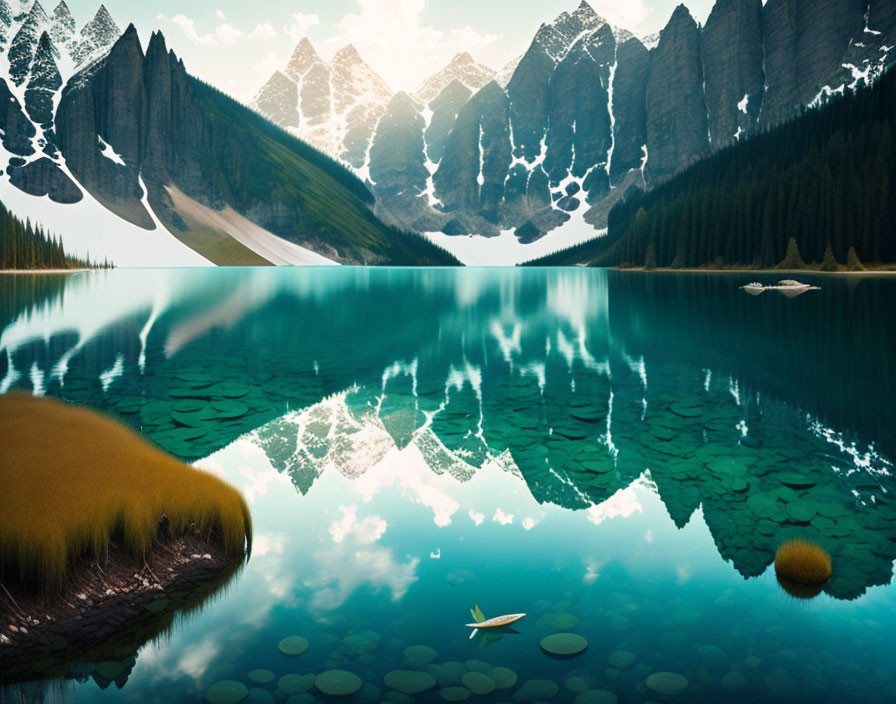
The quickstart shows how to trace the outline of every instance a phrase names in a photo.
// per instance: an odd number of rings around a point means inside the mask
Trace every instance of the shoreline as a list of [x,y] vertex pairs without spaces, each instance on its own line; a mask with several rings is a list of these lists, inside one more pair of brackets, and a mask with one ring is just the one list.
[[635,272],[651,274],[676,274],[680,273],[695,274],[730,274],[745,275],[749,274],[760,275],[796,275],[841,276],[876,277],[896,276],[896,269],[872,269],[861,271],[825,271],[813,269],[723,269],[697,268],[686,268],[678,269],[664,268],[646,269],[642,267],[605,267],[609,270],[625,272]]
[[142,563],[117,545],[112,546],[105,562],[84,560],[70,571],[65,589],[49,598],[40,596],[15,585],[0,585],[0,679],[5,682],[67,677],[72,664],[112,659],[107,651],[136,650],[168,627],[177,614],[196,607],[228,581],[242,563],[229,560],[221,542],[213,539],[207,543],[196,526],[187,535],[157,543]]
[[78,273],[93,271],[95,269],[85,268],[79,268],[75,269],[6,269],[0,270],[0,274],[11,275],[65,274]]

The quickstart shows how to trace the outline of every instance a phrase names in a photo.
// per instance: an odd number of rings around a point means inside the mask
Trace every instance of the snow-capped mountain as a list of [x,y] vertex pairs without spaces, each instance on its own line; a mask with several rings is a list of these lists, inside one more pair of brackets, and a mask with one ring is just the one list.
[[[411,95],[398,93],[381,104],[367,157],[346,146],[341,122],[328,120],[323,100],[314,143],[344,158],[376,190],[378,214],[405,228],[432,233],[432,239],[477,261],[512,262],[599,235],[612,206],[631,188],[647,188],[669,178],[698,159],[749,134],[792,117],[831,94],[873,78],[896,61],[896,20],[892,0],[824,0],[810,5],[799,0],[717,0],[704,27],[698,24],[684,5],[678,6],[661,32],[641,39],[605,21],[585,2],[539,27],[526,53],[495,74],[462,53]],[[271,79],[261,94],[270,99],[257,106],[273,120],[308,136],[313,102],[294,108],[299,99],[286,74]],[[321,61],[305,41],[297,50],[299,73],[308,76]],[[478,259],[476,249],[495,254]]]
[[339,50],[329,63],[320,58],[307,37],[299,43],[284,71],[276,71],[257,94],[252,104],[255,109],[276,123],[325,152],[343,160],[358,169],[364,168],[373,132],[392,95],[388,86],[362,59],[355,48],[349,45]]
[[[257,114],[189,75],[160,32],[153,34],[145,50],[133,24],[122,34],[104,6],[80,30],[64,1],[49,15],[38,0],[11,8],[6,0],[0,0],[0,34],[9,39],[0,49],[0,200],[10,211],[60,237],[68,254],[84,259],[107,259],[119,266],[157,266],[227,264],[454,263],[453,259],[420,236],[397,231],[372,215],[373,194],[349,170],[270,125]],[[362,104],[369,78],[355,52],[346,48],[329,67],[341,92],[333,99],[340,116]],[[300,54],[288,70],[303,71]]]
[[476,62],[468,52],[462,52],[455,55],[445,68],[426,79],[418,88],[414,94],[415,99],[422,103],[427,104],[436,97],[451,83],[456,80],[474,93],[496,77],[496,72],[492,69]]

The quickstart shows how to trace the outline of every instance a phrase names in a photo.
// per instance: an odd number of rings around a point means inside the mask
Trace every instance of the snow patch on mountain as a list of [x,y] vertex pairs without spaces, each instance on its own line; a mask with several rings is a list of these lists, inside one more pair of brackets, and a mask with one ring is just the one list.
[[[32,222],[42,225],[47,231],[61,236],[67,253],[80,258],[107,259],[120,267],[183,266],[211,266],[210,262],[179,241],[160,223],[146,201],[144,205],[156,224],[154,230],[145,230],[120,218],[97,201],[81,186],[84,199],[74,204],[62,204],[54,202],[47,196],[38,197],[27,194],[11,184],[5,174],[0,180],[0,199],[11,212],[29,217]],[[0,162],[6,164],[12,155],[0,146]],[[64,170],[77,183],[68,170]]]
[[474,93],[496,77],[496,72],[487,66],[477,63],[468,52],[457,53],[445,68],[429,77],[419,86],[414,95],[417,100],[425,104],[436,98],[449,84],[456,80],[468,88]]
[[297,46],[285,70],[276,72],[255,96],[251,106],[259,112],[297,136],[330,155],[347,162],[357,169],[363,167],[374,130],[392,95],[385,81],[363,61],[354,46],[349,45],[339,50],[329,63],[320,58],[310,41],[306,37]]
[[584,221],[582,213],[531,244],[522,244],[512,230],[502,231],[499,237],[484,237],[479,235],[451,236],[440,232],[426,233],[427,237],[436,244],[446,249],[467,266],[514,266],[567,248],[607,234],[607,230],[596,230]]

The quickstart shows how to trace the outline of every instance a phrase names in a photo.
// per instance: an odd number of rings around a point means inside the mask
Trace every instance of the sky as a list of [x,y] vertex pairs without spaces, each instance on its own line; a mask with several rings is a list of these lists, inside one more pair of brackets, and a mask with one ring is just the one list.
[[[328,60],[340,48],[352,42],[365,61],[386,80],[392,90],[413,91],[427,77],[442,68],[458,51],[469,51],[476,60],[497,70],[524,52],[540,24],[577,7],[579,0],[252,0],[205,0],[186,3],[181,0],[159,0],[137,3],[132,0],[103,0],[122,30],[133,21],[145,45],[151,32],[161,28],[169,46],[184,60],[189,72],[247,103],[275,70],[284,68],[298,40],[307,35],[323,58]],[[661,30],[680,0],[591,0],[594,10],[612,23],[642,36]],[[94,15],[100,0],[66,0],[80,26]],[[686,3],[697,21],[705,22],[713,0],[690,0]],[[55,5],[54,0],[44,0],[48,10]]]

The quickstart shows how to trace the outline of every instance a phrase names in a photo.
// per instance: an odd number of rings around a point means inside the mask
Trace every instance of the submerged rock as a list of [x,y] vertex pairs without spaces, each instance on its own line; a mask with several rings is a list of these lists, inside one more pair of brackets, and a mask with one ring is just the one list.
[[249,693],[248,688],[242,683],[232,680],[223,680],[213,684],[205,693],[205,700],[211,704],[236,704],[246,698]]
[[300,636],[292,636],[282,639],[278,644],[278,650],[285,655],[290,656],[295,656],[305,652],[309,646],[308,640]]
[[540,645],[541,649],[551,656],[562,658],[569,658],[577,656],[586,650],[588,646],[588,641],[583,637],[577,634],[569,633],[558,633],[546,637],[541,640]]
[[387,686],[399,692],[413,696],[434,688],[437,684],[436,678],[432,675],[426,672],[407,670],[397,670],[389,672],[385,676],[384,681]]
[[324,672],[317,676],[314,682],[314,686],[323,693],[332,696],[347,696],[353,694],[362,688],[362,679],[353,673],[345,670],[332,669]]
[[680,694],[686,690],[689,684],[688,680],[680,674],[672,672],[655,672],[648,677],[645,681],[646,686],[652,691],[665,696],[672,696]]

